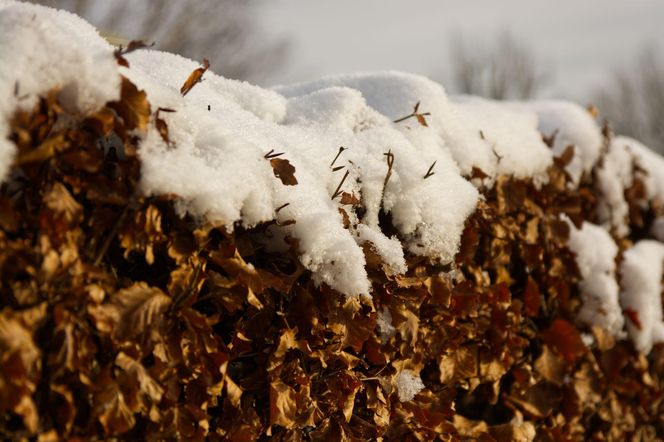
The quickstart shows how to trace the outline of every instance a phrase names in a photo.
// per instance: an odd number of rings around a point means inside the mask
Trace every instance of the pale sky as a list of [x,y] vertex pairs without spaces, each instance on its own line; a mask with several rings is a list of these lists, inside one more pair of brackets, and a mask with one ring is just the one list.
[[515,0],[490,1],[486,0],[415,0],[407,1],[385,0],[271,0],[260,7],[266,34],[290,36],[293,42],[289,67],[272,79],[276,84],[300,81],[337,73],[394,69],[430,75],[442,72],[445,80],[451,36],[459,33],[468,41],[488,42],[503,30],[509,30],[513,36],[529,46],[553,75],[549,85],[542,95],[584,99],[608,81],[613,68],[620,66],[627,68],[646,44],[656,45],[660,53],[664,54],[664,0],[559,0],[555,1]]

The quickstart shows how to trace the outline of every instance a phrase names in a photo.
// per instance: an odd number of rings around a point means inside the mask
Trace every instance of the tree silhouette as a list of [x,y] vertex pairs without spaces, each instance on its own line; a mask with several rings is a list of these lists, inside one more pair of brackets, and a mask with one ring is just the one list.
[[486,47],[480,47],[476,45],[471,49],[465,40],[460,36],[453,39],[451,44],[452,76],[453,85],[457,92],[467,94],[478,95],[494,99],[523,99],[533,97],[548,80],[547,75],[538,68],[536,58],[527,47],[519,44],[511,34],[504,32],[498,36],[494,44]]
[[629,66],[617,69],[611,85],[597,91],[595,101],[600,111],[610,122],[616,133],[631,136],[641,141],[654,150],[664,154],[664,126],[662,122],[664,114],[664,61],[652,46],[642,51],[636,61]]
[[33,2],[74,12],[92,23],[111,40],[119,42],[137,39],[155,43],[155,48],[176,53],[200,61],[205,57],[209,59],[213,70],[225,77],[261,82],[283,65],[288,53],[288,43],[282,39],[267,42],[261,38],[255,19],[255,1],[213,0],[149,0],[138,2],[130,0],[32,0]]

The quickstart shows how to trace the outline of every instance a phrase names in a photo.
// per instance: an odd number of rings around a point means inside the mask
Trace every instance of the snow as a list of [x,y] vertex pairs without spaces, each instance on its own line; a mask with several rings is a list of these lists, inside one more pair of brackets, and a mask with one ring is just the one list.
[[641,240],[624,253],[624,259],[621,266],[621,281],[623,289],[620,298],[623,309],[630,309],[636,316],[640,324],[636,324],[630,319],[626,320],[627,330],[636,348],[647,355],[654,344],[664,342],[664,326],[662,310],[662,274],[664,259],[664,244],[653,240]]
[[559,100],[535,100],[524,102],[512,102],[511,106],[517,109],[526,109],[536,113],[539,121],[538,127],[541,133],[548,137],[555,133],[554,143],[552,147],[553,153],[557,156],[561,155],[568,146],[572,145],[575,149],[575,154],[571,163],[567,165],[566,169],[575,185],[579,183],[583,174],[590,172],[600,156],[602,145],[602,136],[601,131],[591,114],[585,109],[576,103]]
[[8,121],[17,109],[27,110],[33,107],[39,95],[56,87],[60,89],[60,100],[64,107],[73,112],[88,113],[119,97],[120,78],[118,74],[112,47],[101,38],[93,27],[82,19],[70,13],[45,7],[5,0],[0,0],[0,27],[2,34],[0,41],[0,182],[5,179],[15,153],[15,147],[7,138],[9,134]]
[[382,309],[377,311],[377,326],[380,333],[381,343],[384,344],[388,343],[391,338],[396,334],[396,328],[392,324],[392,316],[390,312],[388,307],[383,307]]
[[410,401],[425,387],[419,375],[412,371],[404,368],[399,374],[397,380],[397,392],[399,400],[402,402]]
[[362,244],[367,242],[376,249],[380,251],[382,259],[385,265],[386,274],[396,275],[405,273],[407,269],[403,251],[403,246],[396,236],[388,238],[376,230],[371,228],[364,224],[359,224],[357,228],[357,233],[358,243]]
[[629,208],[623,192],[633,184],[633,156],[623,142],[614,141],[609,145],[608,150],[601,160],[601,164],[596,170],[596,174],[598,186],[598,216],[602,222],[603,226],[609,230],[614,229],[617,235],[622,236],[629,234],[628,222]]
[[[155,126],[154,112],[147,131],[135,133],[140,137],[141,189],[145,195],[177,193],[177,209],[203,220],[222,222],[230,232],[239,224],[247,228],[275,220],[282,226],[269,228],[276,238],[293,237],[300,259],[318,285],[323,283],[349,296],[371,294],[363,247],[368,247],[380,257],[386,272],[395,275],[407,272],[406,256],[409,252],[444,264],[453,261],[467,217],[473,212],[480,197],[477,187],[490,186],[501,173],[542,183],[554,156],[574,144],[576,154],[567,169],[576,184],[597,165],[600,227],[586,223],[580,230],[572,228],[569,246],[576,253],[583,280],[580,286],[584,303],[578,320],[603,327],[620,337],[624,320],[620,312],[614,260],[618,250],[607,230],[620,237],[626,235],[628,208],[623,196],[634,175],[643,178],[649,198],[664,200],[664,160],[636,141],[617,136],[600,159],[603,147],[601,131],[589,113],[578,105],[564,101],[498,102],[470,97],[448,97],[442,86],[420,75],[392,72],[342,75],[268,90],[243,82],[226,79],[208,71],[184,98],[178,90],[199,63],[173,54],[141,49],[126,56],[130,67],[118,67],[111,47],[90,25],[72,14],[26,3],[0,0],[0,163],[0,182],[6,179],[16,148],[7,138],[10,118],[17,109],[30,109],[39,95],[59,87],[62,104],[75,115],[90,113],[119,96],[121,75],[146,92],[153,111],[161,107],[175,110],[158,115],[168,124],[170,142],[164,141]],[[620,298],[623,307],[637,310],[643,331],[627,320],[627,331],[644,352],[664,336],[659,288],[663,245],[646,241],[627,251],[621,272],[624,289]],[[411,398],[423,387],[420,377],[405,370],[399,376],[399,397]],[[289,185],[276,176],[267,153],[294,166],[297,184]],[[379,330],[385,343],[395,332],[388,309],[378,312]],[[427,126],[408,116],[417,104]],[[469,181],[475,168],[481,169],[489,179]],[[556,133],[553,149],[545,145],[540,136]],[[664,221],[658,219],[652,230],[659,237],[664,235]],[[361,210],[334,193],[338,187],[346,199],[359,199]],[[394,233],[384,234],[385,219],[391,220]]]
[[659,242],[664,242],[664,217],[658,216],[653,222],[651,227],[650,232]]
[[[402,249],[450,262],[456,252],[465,219],[474,209],[478,193],[471,184],[460,176],[455,163],[433,144],[428,147],[414,144],[387,118],[368,106],[362,95],[352,89],[336,87],[288,100],[275,92],[206,73],[205,80],[184,97],[179,94],[180,84],[198,64],[178,56],[154,51],[140,51],[127,55],[131,67],[121,71],[141,89],[145,89],[153,106],[175,109],[173,113],[164,114],[172,144],[164,143],[154,126],[150,127],[139,151],[143,165],[142,188],[147,194],[169,192],[181,196],[180,209],[201,217],[223,220],[230,231],[239,220],[248,227],[277,218],[280,222],[294,219],[296,223],[283,229],[299,241],[301,263],[313,272],[315,282],[324,282],[339,291],[350,295],[369,294],[370,287],[364,267],[365,261],[360,244],[369,241],[391,271],[402,274],[406,269]],[[285,186],[274,176],[270,164],[263,156],[271,150],[278,152],[294,166],[298,185]],[[348,175],[341,189],[360,198],[366,211],[361,221],[351,206],[330,199],[347,170]],[[402,240],[386,237],[380,229],[378,219],[381,208],[390,213]],[[389,151],[394,155],[394,168],[384,188],[388,166],[384,154]],[[335,172],[330,166],[341,145],[346,148],[334,164],[345,168]],[[352,228],[344,229],[340,208],[347,211]],[[422,178],[435,160],[435,173],[427,179]],[[262,113],[255,110],[268,107],[271,111]],[[287,203],[286,207],[276,213],[275,209]]]
[[[664,159],[643,144],[631,138],[623,136],[615,136],[609,145],[607,151],[602,157],[600,165],[596,170],[599,195],[598,204],[598,215],[605,228],[614,230],[617,235],[623,237],[629,234],[628,221],[629,207],[625,198],[625,190],[632,186],[635,177],[642,180],[646,190],[646,198],[651,201],[656,199],[660,203],[664,202]],[[653,235],[660,240],[664,240],[664,225],[659,218],[654,221],[651,231]]]
[[664,159],[653,151],[638,141],[629,137],[621,136],[616,136],[612,142],[611,149],[617,149],[622,148],[627,150],[634,158],[637,166],[647,173],[641,176],[645,185],[648,199],[656,199],[664,203]]
[[589,326],[598,326],[604,329],[614,336],[621,338],[624,321],[621,308],[619,304],[619,288],[616,278],[616,267],[615,260],[618,252],[618,248],[613,239],[606,230],[597,225],[585,221],[578,230],[568,218],[567,222],[570,227],[570,235],[567,246],[576,254],[576,262],[582,277],[580,284],[581,294],[583,304],[576,318],[582,323]]
[[534,178],[537,183],[547,180],[546,174],[547,168],[553,163],[553,156],[548,146],[543,142],[538,127],[538,117],[534,112],[514,109],[502,102],[464,96],[453,98],[458,112],[463,115],[468,124],[474,127],[484,140],[486,145],[484,163],[491,163],[484,172],[494,178],[498,175],[511,175],[520,179]]

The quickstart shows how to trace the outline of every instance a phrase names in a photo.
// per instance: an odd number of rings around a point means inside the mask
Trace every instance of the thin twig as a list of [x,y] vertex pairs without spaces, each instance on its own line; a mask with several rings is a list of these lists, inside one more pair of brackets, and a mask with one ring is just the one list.
[[338,166],[336,167],[335,167],[331,170],[334,172],[335,172],[344,168],[346,166]]
[[435,174],[436,173],[432,171],[437,161],[437,160],[433,162],[424,176],[424,179],[426,179],[431,176]]
[[349,174],[349,170],[348,172],[347,170],[340,182],[331,198],[333,200],[342,193],[341,190],[340,190],[342,186]]
[[277,213],[284,208],[290,205],[290,203],[286,203],[278,207],[275,211],[275,213]]
[[267,159],[271,159],[275,158],[284,154],[284,152],[274,153],[274,149],[271,149],[268,153],[264,155],[264,158]]
[[383,188],[383,192],[386,187],[390,177],[391,177],[393,164],[394,164],[394,154],[390,151],[392,150],[387,150],[389,151],[383,154],[384,156],[385,154],[388,167],[388,170],[384,180]]
[[495,147],[494,145],[492,148],[493,155],[494,154],[496,156],[498,164],[502,159],[504,157],[500,155],[496,152]]
[[345,148],[342,146],[341,145],[337,154],[334,158],[330,165],[330,167],[332,167],[336,161],[343,151],[347,150],[347,148]]
[[420,113],[418,113],[420,102],[418,101],[414,107],[413,112],[410,114],[406,116],[393,121],[394,123],[398,123],[406,120],[410,118],[421,116],[422,118],[425,116],[431,116],[430,112]]

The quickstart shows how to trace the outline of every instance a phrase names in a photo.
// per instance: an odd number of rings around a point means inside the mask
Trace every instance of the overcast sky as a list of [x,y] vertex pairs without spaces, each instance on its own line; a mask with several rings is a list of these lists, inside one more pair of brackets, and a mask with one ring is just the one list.
[[445,77],[451,36],[459,34],[469,41],[488,42],[505,29],[529,46],[553,75],[544,95],[574,98],[582,100],[607,81],[613,68],[620,66],[628,67],[645,45],[654,44],[664,54],[664,0],[558,0],[554,1],[510,0],[493,1],[487,0],[415,0],[411,1],[381,0],[335,0],[326,2],[309,0],[269,0],[260,8],[266,33],[291,36],[292,42],[290,66],[272,80],[277,83],[293,82],[335,73],[394,69]]

